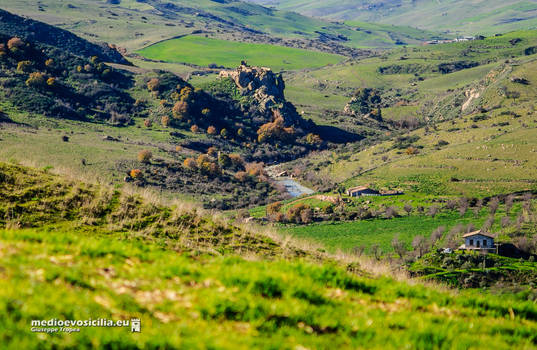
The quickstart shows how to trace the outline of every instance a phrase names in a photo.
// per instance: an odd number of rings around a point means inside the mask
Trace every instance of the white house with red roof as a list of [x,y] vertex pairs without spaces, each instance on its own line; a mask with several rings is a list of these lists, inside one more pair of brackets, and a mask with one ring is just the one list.
[[495,252],[496,249],[494,241],[494,236],[488,233],[483,232],[480,230],[476,231],[473,231],[462,236],[465,240],[465,243],[459,247],[459,250],[473,251],[488,252]]

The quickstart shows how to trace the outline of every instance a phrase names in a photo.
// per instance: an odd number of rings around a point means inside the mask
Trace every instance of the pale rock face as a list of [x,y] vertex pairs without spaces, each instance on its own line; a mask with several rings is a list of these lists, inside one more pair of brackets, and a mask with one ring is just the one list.
[[266,100],[268,97],[272,97],[275,102],[284,100],[284,93],[285,85],[281,75],[276,75],[270,68],[262,67],[251,67],[245,64],[241,64],[236,70],[230,71],[224,71],[220,72],[220,77],[231,78],[242,91],[245,94],[253,93],[258,101]]
[[285,88],[285,84],[281,75],[273,72],[270,68],[264,67],[253,67],[242,61],[240,66],[233,70],[224,70],[219,73],[221,78],[230,78],[236,85],[243,96],[251,96],[255,101],[259,112],[265,115],[265,122],[273,121],[274,111],[279,111],[283,118],[286,126],[297,126],[302,125],[303,121],[296,111],[296,109],[291,103],[286,101],[284,93]]

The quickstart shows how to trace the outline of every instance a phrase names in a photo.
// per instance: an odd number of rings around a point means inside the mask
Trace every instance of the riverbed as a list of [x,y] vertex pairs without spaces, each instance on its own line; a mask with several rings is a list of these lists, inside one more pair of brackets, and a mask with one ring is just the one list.
[[296,181],[291,178],[283,177],[279,178],[275,178],[274,180],[278,183],[284,186],[287,192],[293,197],[298,197],[302,195],[306,195],[313,194],[315,191],[302,185]]

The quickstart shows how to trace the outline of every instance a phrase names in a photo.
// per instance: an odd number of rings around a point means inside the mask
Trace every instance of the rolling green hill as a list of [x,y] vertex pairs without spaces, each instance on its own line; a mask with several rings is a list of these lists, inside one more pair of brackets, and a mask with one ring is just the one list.
[[[429,126],[393,138],[388,136],[385,141],[359,151],[328,153],[310,160],[310,167],[315,168],[315,164],[331,163],[321,171],[315,170],[318,175],[324,174],[337,182],[346,180],[347,185],[370,183],[395,186],[402,186],[405,190],[432,191],[436,194],[471,195],[489,195],[524,190],[535,189],[536,183],[531,174],[536,165],[534,161],[535,141],[532,136],[535,132],[534,102],[536,94],[534,87],[535,55],[523,56],[509,63],[499,62],[448,74],[435,74],[409,86],[407,79],[415,79],[414,74],[381,75],[366,64],[357,66],[337,67],[328,74],[338,80],[338,74],[346,74],[350,70],[357,70],[366,73],[355,76],[368,86],[386,88],[386,82],[393,84],[387,86],[406,86],[407,96],[399,91],[400,98],[406,103],[395,103],[386,109],[385,118],[408,118],[414,116],[428,119]],[[417,149],[417,155],[406,155],[406,149],[411,146]]]
[[[0,257],[2,264],[0,275],[4,288],[0,289],[1,341],[5,349],[49,347],[59,349],[115,348],[148,349],[171,348],[265,349],[276,348],[395,348],[481,347],[493,343],[496,349],[531,348],[537,344],[536,306],[524,294],[500,295],[471,291],[453,292],[448,290],[396,281],[388,277],[373,277],[359,270],[356,263],[347,266],[287,245],[283,247],[269,238],[245,230],[192,209],[164,206],[141,197],[75,181],[67,181],[44,172],[13,165],[0,164]],[[31,331],[31,320],[85,320],[98,318],[120,320],[141,319],[141,333],[132,333],[129,327],[73,327],[75,332],[35,333]]]
[[509,1],[489,0],[468,1],[462,0],[437,1],[433,0],[403,1],[399,0],[345,0],[341,1],[291,0],[251,0],[254,2],[268,6],[274,6],[280,9],[296,11],[306,15],[348,21],[357,21],[375,22],[393,25],[410,26],[424,29],[442,31],[457,34],[489,34],[500,33],[520,29],[536,28],[537,22],[537,5],[534,1],[507,0]]
[[[414,117],[421,119],[450,119],[460,114],[463,103],[467,100],[465,93],[473,88],[493,70],[505,64],[505,60],[529,57],[533,52],[533,47],[537,46],[537,31],[532,30],[512,32],[498,37],[494,36],[482,40],[396,49],[385,52],[381,55],[302,72],[289,72],[285,74],[288,98],[307,116],[311,116],[316,122],[342,126],[351,129],[359,129],[361,120],[356,118],[341,118],[342,111],[358,88],[372,88],[380,90],[383,96],[382,111],[384,120],[403,120]],[[476,107],[470,104],[465,112],[469,112]]]

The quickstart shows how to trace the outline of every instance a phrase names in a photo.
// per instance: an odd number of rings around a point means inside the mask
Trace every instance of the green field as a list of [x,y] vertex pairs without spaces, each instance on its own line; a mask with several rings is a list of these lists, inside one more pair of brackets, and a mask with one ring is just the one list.
[[169,40],[152,45],[139,51],[140,54],[149,59],[180,63],[189,63],[201,66],[207,66],[211,64],[221,65],[230,68],[238,66],[243,59],[251,65],[271,67],[274,71],[314,68],[337,63],[343,60],[342,56],[318,52],[272,45],[243,43],[195,36],[187,36],[181,38]]
[[410,247],[410,243],[415,236],[420,235],[429,236],[436,228],[443,226],[449,229],[458,224],[467,224],[471,223],[478,227],[483,223],[484,218],[475,218],[469,214],[462,218],[456,213],[442,213],[434,218],[414,215],[390,219],[381,219],[361,220],[349,222],[334,222],[318,223],[305,226],[291,226],[282,228],[282,231],[302,239],[312,239],[333,251],[340,249],[344,251],[349,251],[362,245],[368,249],[375,244],[379,245],[382,251],[387,253],[392,251],[391,242],[396,235]]

